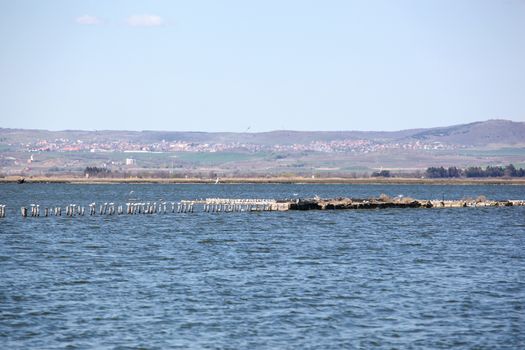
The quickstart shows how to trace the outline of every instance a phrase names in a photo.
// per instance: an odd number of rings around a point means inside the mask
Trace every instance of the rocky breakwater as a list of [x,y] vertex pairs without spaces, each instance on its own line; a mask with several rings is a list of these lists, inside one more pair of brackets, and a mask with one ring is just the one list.
[[479,200],[464,199],[462,200],[417,200],[410,198],[392,198],[385,196],[381,196],[377,198],[358,199],[356,198],[345,198],[323,199],[319,198],[307,199],[300,199],[289,201],[287,206],[287,210],[321,210],[364,209],[410,208],[450,208],[473,207],[525,206],[525,201],[521,200],[508,200],[500,201],[483,199]]

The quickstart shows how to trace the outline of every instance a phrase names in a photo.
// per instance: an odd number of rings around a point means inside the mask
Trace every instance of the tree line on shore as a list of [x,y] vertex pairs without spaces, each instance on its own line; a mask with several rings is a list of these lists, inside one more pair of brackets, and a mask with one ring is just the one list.
[[111,170],[105,167],[87,166],[84,171],[84,175],[92,177],[95,176],[103,177],[108,175],[111,174]]
[[[424,173],[419,171],[412,173],[393,173],[389,170],[382,170],[370,173],[356,174],[318,174],[315,176],[320,178],[333,176],[340,177],[352,177],[356,178],[367,177],[414,177],[418,178],[422,177],[431,178],[478,178],[501,177],[525,177],[525,169],[521,168],[517,168],[512,164],[505,166],[496,166],[459,168],[454,166],[446,168],[442,166],[438,167],[428,167]],[[186,173],[177,173],[173,174],[163,171],[145,171],[134,173],[116,171],[114,172],[105,167],[88,166],[84,169],[83,174],[88,177],[114,178],[135,176],[140,178],[144,177],[161,178],[179,178],[191,176],[192,177],[212,178],[214,179],[220,176],[249,177],[265,177],[264,175],[252,173],[245,173],[237,172],[234,174],[216,174],[215,172],[205,173],[200,172]],[[301,176],[305,174],[296,174],[276,174],[276,176],[286,177]]]
[[453,167],[444,168],[443,166],[439,167],[428,167],[425,173],[426,177],[431,178],[458,178],[462,177],[473,178],[500,177],[525,177],[525,169],[521,168],[517,168],[512,164],[505,166],[488,166],[483,169],[482,167],[469,167],[464,169]]

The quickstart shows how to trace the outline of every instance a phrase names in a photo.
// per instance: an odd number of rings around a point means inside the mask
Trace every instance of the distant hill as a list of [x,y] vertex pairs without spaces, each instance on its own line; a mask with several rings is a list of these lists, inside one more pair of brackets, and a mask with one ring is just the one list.
[[489,120],[480,122],[443,127],[423,129],[413,129],[389,132],[375,131],[298,131],[284,130],[256,133],[204,132],[152,131],[88,131],[72,130],[56,131],[0,128],[0,142],[30,142],[36,139],[64,139],[94,142],[123,141],[151,143],[165,141],[180,141],[200,143],[229,143],[234,142],[259,145],[290,144],[306,144],[316,141],[328,142],[342,140],[367,140],[379,142],[390,142],[401,141],[406,142],[418,140],[463,146],[486,146],[494,144],[503,145],[525,145],[525,122],[516,122],[505,120]]
[[426,129],[411,135],[410,138],[415,139],[419,139],[429,141],[438,141],[442,143],[471,146],[484,146],[492,144],[501,144],[508,145],[523,144],[525,141],[525,123],[521,122],[516,122],[505,120],[490,120],[488,121],[438,128]]

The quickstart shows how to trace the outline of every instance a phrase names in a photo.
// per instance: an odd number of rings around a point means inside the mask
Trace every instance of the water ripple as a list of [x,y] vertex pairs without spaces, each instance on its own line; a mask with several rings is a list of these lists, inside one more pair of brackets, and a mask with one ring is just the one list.
[[[0,222],[0,342],[3,348],[15,349],[38,348],[149,348],[386,348],[480,348],[523,348],[525,344],[524,308],[525,292],[525,208],[454,209],[267,213],[253,215],[249,213],[99,217],[21,219],[13,214]],[[298,186],[294,185],[238,187],[188,186],[180,188],[134,185],[132,190],[147,198],[165,198],[168,189],[183,198],[218,197],[222,192],[262,198],[275,197],[279,194],[312,192],[325,196],[374,193],[407,193],[414,197],[440,195],[447,187],[422,186],[412,187]],[[24,204],[25,199],[56,202],[68,197],[86,201],[117,201],[108,197],[129,194],[130,185],[90,186],[49,185],[21,187],[0,201],[13,207]],[[520,186],[494,187],[455,187],[459,194],[502,193],[510,198],[519,198],[523,192]]]

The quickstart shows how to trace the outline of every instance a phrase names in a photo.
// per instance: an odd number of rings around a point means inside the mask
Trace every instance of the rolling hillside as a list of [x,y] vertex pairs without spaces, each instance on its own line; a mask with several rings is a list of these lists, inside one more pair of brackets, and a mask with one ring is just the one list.
[[318,141],[327,142],[342,140],[367,140],[379,142],[392,142],[418,140],[465,146],[488,146],[493,144],[504,145],[525,145],[525,122],[516,122],[505,120],[489,120],[481,122],[444,127],[424,129],[413,129],[390,132],[374,131],[298,131],[284,130],[256,133],[225,133],[161,131],[86,131],[72,130],[56,131],[0,128],[0,143],[19,143],[30,142],[36,139],[59,139],[80,140],[86,142],[97,142],[122,141],[148,143],[166,141],[182,141],[200,143],[227,143],[234,142],[238,143],[262,145],[289,144],[305,144]]

